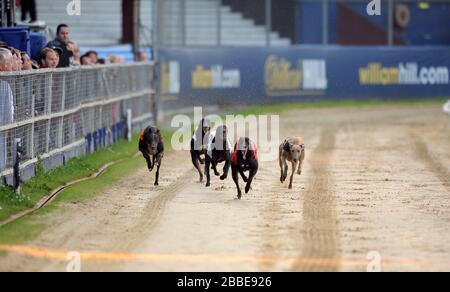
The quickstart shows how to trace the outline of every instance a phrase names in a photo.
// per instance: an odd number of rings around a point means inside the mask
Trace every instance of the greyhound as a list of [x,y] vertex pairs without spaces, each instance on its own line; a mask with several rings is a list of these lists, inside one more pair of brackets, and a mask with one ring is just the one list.
[[297,175],[302,175],[302,167],[305,157],[305,145],[303,139],[299,137],[296,138],[288,138],[280,145],[279,152],[279,162],[281,170],[281,176],[280,180],[282,184],[286,181],[288,173],[288,161],[292,163],[292,174],[290,180],[289,189],[292,189],[293,182],[293,178],[298,165]]
[[[242,196],[242,192],[239,185],[239,177],[238,175],[239,173],[246,184],[245,193],[248,194],[251,189],[252,182],[258,171],[258,157],[256,144],[248,138],[240,138],[236,144],[234,152],[232,156],[232,161],[231,165],[232,169],[232,176],[237,188],[238,194],[238,199],[240,200]],[[244,172],[249,171],[249,177],[247,178]]]
[[207,148],[207,153],[205,157],[205,172],[207,180],[206,187],[210,187],[211,185],[210,169],[212,168],[216,176],[220,176],[220,174],[217,170],[217,165],[224,162],[223,174],[220,178],[222,181],[227,179],[229,170],[231,165],[231,156],[232,146],[230,141],[228,137],[228,128],[224,125],[218,127],[215,133],[210,135],[210,137]]
[[205,159],[201,157],[206,154],[206,149],[208,142],[209,137],[211,128],[210,121],[206,119],[202,119],[202,120],[192,138],[191,143],[191,156],[192,162],[194,166],[197,170],[200,176],[200,182],[203,182],[204,175],[200,165],[205,163]]
[[146,160],[149,171],[152,172],[156,164],[157,168],[156,177],[154,185],[157,186],[159,185],[159,180],[160,168],[162,163],[162,159],[164,155],[164,144],[162,136],[159,129],[152,127],[148,127],[145,131],[141,133],[139,143],[139,150],[142,152],[143,156]]

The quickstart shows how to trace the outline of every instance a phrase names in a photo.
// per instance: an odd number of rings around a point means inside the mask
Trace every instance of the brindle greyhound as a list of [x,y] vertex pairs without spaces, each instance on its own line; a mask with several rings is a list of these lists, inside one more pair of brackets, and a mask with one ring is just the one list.
[[160,168],[162,163],[162,159],[164,155],[164,144],[162,136],[160,130],[154,127],[149,127],[141,134],[139,142],[139,150],[142,152],[143,156],[146,160],[149,171],[152,172],[156,164],[157,168],[156,177],[154,185],[157,186],[159,185],[159,180]]

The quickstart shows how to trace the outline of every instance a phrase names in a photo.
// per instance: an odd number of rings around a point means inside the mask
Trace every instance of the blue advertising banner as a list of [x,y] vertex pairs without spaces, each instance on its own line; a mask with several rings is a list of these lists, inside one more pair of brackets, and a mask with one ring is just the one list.
[[170,103],[174,106],[183,107],[195,105],[229,105],[271,103],[287,101],[333,99],[406,98],[433,98],[450,96],[449,72],[450,68],[450,47],[352,47],[330,46],[297,46],[282,48],[177,48],[160,50],[160,97],[163,103]]

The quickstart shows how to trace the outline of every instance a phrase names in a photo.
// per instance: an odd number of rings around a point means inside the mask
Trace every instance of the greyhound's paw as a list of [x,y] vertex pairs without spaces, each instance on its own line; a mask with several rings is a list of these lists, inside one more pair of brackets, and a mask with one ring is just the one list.
[[292,190],[293,188],[293,186],[291,185],[289,185],[289,190]]
[[242,194],[240,191],[237,196],[238,200],[241,200],[242,196]]
[[302,171],[301,170],[297,172],[298,175],[302,175]]
[[248,194],[252,188],[250,187],[252,186],[246,186],[245,193]]
[[159,183],[157,182],[155,182],[154,186],[159,186]]
[[226,175],[222,175],[220,178],[220,180],[222,180],[223,181],[227,179],[227,176]]
[[214,172],[215,176],[220,176],[220,173],[218,172]]
[[207,182],[206,185],[206,187],[210,187],[211,186],[210,182]]
[[202,175],[200,178],[200,181],[198,182],[203,183],[204,177]]

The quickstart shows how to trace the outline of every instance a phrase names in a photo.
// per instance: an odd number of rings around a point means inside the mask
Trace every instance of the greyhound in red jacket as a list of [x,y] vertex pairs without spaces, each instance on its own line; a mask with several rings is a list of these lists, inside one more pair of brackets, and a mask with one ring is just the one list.
[[[251,189],[252,182],[258,171],[259,166],[258,159],[257,148],[255,143],[248,138],[240,138],[235,147],[234,152],[232,156],[232,161],[231,165],[232,169],[232,176],[237,188],[238,194],[238,199],[241,199],[242,193],[239,183],[239,173],[246,184],[245,193],[248,194]],[[249,176],[247,178],[244,172],[249,172]]]

